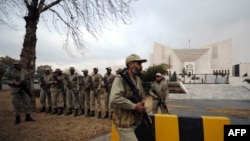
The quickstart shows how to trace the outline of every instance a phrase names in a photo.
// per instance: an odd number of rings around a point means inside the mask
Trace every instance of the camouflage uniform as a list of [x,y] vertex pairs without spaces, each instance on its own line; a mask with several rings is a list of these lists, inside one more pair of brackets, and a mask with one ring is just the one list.
[[[29,91],[32,91],[33,89],[33,82],[28,72],[21,68],[19,70],[15,68],[15,66],[11,69],[11,70],[6,72],[2,78],[2,83],[4,84],[8,84],[11,88],[11,100],[14,111],[14,116],[15,114],[16,118],[15,124],[19,124],[21,120],[20,119],[20,114],[21,106],[23,105],[25,112],[26,116],[25,121],[35,121],[30,117],[31,109],[31,99]],[[18,60],[14,65],[20,65],[21,65]],[[19,85],[15,84],[15,82],[19,82]]]
[[87,111],[86,116],[89,117],[90,115],[90,97],[91,81],[91,77],[92,76],[88,75],[88,70],[84,69],[86,70],[82,70],[82,71],[84,74],[83,76],[79,77],[79,104],[81,109],[80,114],[80,115],[85,114],[85,104],[86,102],[86,107]]
[[[75,73],[71,74],[69,74],[67,79],[69,80],[67,82],[66,80],[67,87],[68,85],[66,93],[67,97],[68,104],[69,110],[66,114],[67,115],[73,114],[72,113],[73,107],[75,110],[74,116],[77,116],[78,115],[79,101],[79,97],[77,88],[78,86],[78,75]],[[70,67],[70,70],[75,70],[74,67]],[[71,88],[71,90],[69,86],[73,87]]]
[[[135,128],[142,123],[142,117],[143,116],[140,112],[144,109],[143,102],[135,103],[128,99],[133,95],[133,93],[130,87],[127,83],[121,76],[117,76],[114,81],[112,85],[110,96],[110,100],[109,107],[113,109],[113,115],[112,119],[115,126],[120,136],[120,141],[137,141],[137,138],[135,134]],[[146,62],[146,59],[141,59],[138,55],[134,54],[131,54],[131,55],[127,57],[125,62],[127,66],[128,71],[130,72],[130,76],[131,80],[140,92],[141,96],[145,98],[144,93],[144,92],[140,78],[136,74],[140,71],[139,68],[140,65],[136,65],[145,62]],[[136,114],[133,113],[137,110]],[[136,64],[135,66],[134,63]]]
[[52,102],[52,106],[54,110],[51,114],[55,114],[59,115],[63,114],[63,109],[64,105],[63,96],[64,77],[60,69],[56,69],[52,77],[50,77],[49,82],[50,86],[51,84],[50,92],[51,90]]
[[[168,112],[169,111],[163,108],[165,107],[161,104],[159,104],[159,100],[153,96],[156,94],[154,94],[155,91],[166,104],[167,102],[168,95],[169,91],[168,93],[167,81],[160,80],[159,82],[155,81],[154,82],[151,86],[151,88],[149,92],[152,97],[152,112],[153,114],[157,114],[158,108],[159,106],[162,114],[167,114]],[[162,79],[160,78],[162,77],[160,73],[158,73],[157,72],[156,77],[161,77],[158,79]],[[154,90],[154,92],[152,91]]]
[[103,80],[104,80],[105,92],[105,114],[103,118],[104,119],[109,117],[109,112],[113,113],[112,112],[112,111],[113,110],[109,111],[109,102],[110,92],[112,85],[113,82],[115,78],[115,75],[111,73],[111,71],[111,67],[107,67],[106,69],[108,70],[106,71],[110,71],[110,72],[108,72],[105,74]]
[[[46,108],[46,97],[47,99],[49,109],[48,107],[48,113],[51,113],[52,111],[52,100],[50,91],[49,80],[51,79],[52,75],[51,73],[46,74],[45,72],[42,77],[43,77],[45,84],[46,82],[47,88],[44,88],[45,86],[44,87],[40,81],[41,88],[40,93],[40,101],[42,108],[40,111],[41,112],[45,112]],[[50,71],[49,67],[48,69],[47,67],[45,71]],[[47,89],[48,92],[49,90],[49,94],[47,94],[45,89]]]
[[101,118],[101,105],[100,96],[100,92],[102,81],[102,76],[98,73],[98,69],[96,68],[94,68],[94,73],[92,75],[93,85],[93,89],[91,90],[93,90],[90,95],[91,111],[91,115],[92,117],[95,116],[95,98],[97,102],[97,104],[98,118]]

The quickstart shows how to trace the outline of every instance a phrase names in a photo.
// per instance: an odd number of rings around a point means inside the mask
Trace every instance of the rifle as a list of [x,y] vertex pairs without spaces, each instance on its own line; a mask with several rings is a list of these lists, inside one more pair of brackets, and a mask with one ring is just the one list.
[[78,93],[74,88],[68,77],[66,77],[66,79],[68,86],[69,90],[72,90],[74,94],[77,94]]
[[50,87],[46,84],[46,83],[43,76],[40,78],[40,82],[42,83],[41,86],[44,90],[46,93],[48,97],[52,95],[51,94],[48,88]]
[[31,98],[30,90],[25,82],[26,81],[21,81],[19,86],[20,88],[18,92],[19,94],[23,92],[21,91],[23,91],[29,95],[27,96],[30,96]]
[[164,109],[164,112],[169,113],[168,110],[168,109],[165,102],[164,102],[160,96],[156,91],[156,90],[153,89],[152,92],[157,96],[159,101],[158,104],[158,105],[162,105]]
[[94,83],[92,77],[90,77],[91,87],[94,93],[94,95],[95,97],[97,93],[95,87],[94,88]]
[[109,87],[107,77],[104,77],[104,81],[105,89],[108,94],[109,91]]
[[[135,133],[139,141],[146,141],[144,140],[151,141],[155,141],[155,137],[152,125],[151,119],[148,115],[145,109],[144,109],[142,113],[143,117],[143,120],[147,123],[142,124],[142,123],[136,128]],[[128,73],[126,68],[119,72],[120,76],[124,79],[131,89],[133,93],[133,96],[129,98],[133,103],[137,103],[142,101],[142,97],[139,90],[138,89],[132,81]],[[141,114],[134,110],[133,113],[137,115],[139,114]],[[149,129],[151,130],[146,130]]]
[[56,85],[57,85],[56,88],[58,89],[62,89],[62,92],[64,92],[64,89],[62,80],[58,80],[57,76],[59,75],[53,75],[53,79],[57,82]]

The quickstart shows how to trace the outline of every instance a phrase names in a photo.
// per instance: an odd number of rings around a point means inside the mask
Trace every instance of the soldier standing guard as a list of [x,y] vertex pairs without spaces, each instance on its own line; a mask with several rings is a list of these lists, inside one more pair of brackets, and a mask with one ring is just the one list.
[[50,90],[49,81],[52,76],[51,72],[50,74],[50,69],[51,68],[47,67],[46,66],[45,71],[43,75],[40,79],[40,82],[39,83],[41,88],[40,95],[40,102],[42,107],[40,111],[41,112],[45,112],[46,110],[46,99],[47,97],[48,107],[48,111],[46,112],[51,113],[52,111],[52,103]]
[[96,68],[93,68],[92,81],[93,79],[92,83],[93,81],[92,88],[92,94],[90,94],[91,108],[91,116],[94,117],[95,115],[95,98],[97,102],[97,104],[98,118],[101,118],[101,108],[100,93],[102,81],[102,77],[101,74],[98,73],[98,68],[94,67]]
[[111,67],[108,67],[106,68],[107,72],[104,76],[103,81],[104,79],[105,94],[105,114],[103,118],[104,119],[109,118],[109,112],[111,112],[110,118],[112,114],[112,111],[109,111],[109,102],[110,92],[112,85],[113,82],[115,78],[115,75],[110,72],[112,71]]
[[[162,80],[162,76],[161,73],[156,73],[156,79],[152,85],[151,84],[151,88],[149,92],[149,93],[152,97],[152,112],[153,114],[157,114],[157,113],[159,106],[162,114],[167,114],[169,113],[166,105],[167,103],[168,93],[169,95],[168,87],[166,82]],[[161,99],[163,103],[159,103],[159,100]]]
[[20,113],[21,105],[23,105],[25,112],[26,116],[25,121],[36,121],[30,117],[31,109],[31,103],[30,92],[33,88],[33,82],[29,74],[26,70],[22,69],[22,66],[19,61],[16,61],[14,64],[13,68],[5,73],[2,79],[2,83],[4,84],[8,84],[11,88],[11,101],[13,106],[14,112],[16,119],[14,124],[16,125],[20,123],[21,122],[20,117]]
[[59,115],[63,114],[63,105],[64,107],[63,98],[63,84],[64,86],[63,82],[64,78],[62,74],[62,71],[60,69],[56,69],[53,75],[53,77],[51,77],[49,83],[51,85],[50,92],[51,90],[52,100],[53,101],[52,104],[54,111],[50,114],[55,114]]
[[80,111],[80,115],[85,114],[85,102],[86,104],[87,113],[86,111],[86,117],[90,117],[90,92],[92,79],[90,75],[88,75],[88,71],[89,70],[86,69],[82,70],[83,74],[83,75],[79,81],[79,85],[80,89],[79,94],[79,102],[81,109]]
[[69,111],[64,115],[68,115],[72,114],[73,106],[75,110],[74,115],[74,116],[78,116],[79,101],[78,90],[77,91],[78,83],[78,77],[76,73],[75,74],[75,69],[74,67],[70,67],[70,73],[66,79],[66,81],[67,91],[66,91],[68,103]]

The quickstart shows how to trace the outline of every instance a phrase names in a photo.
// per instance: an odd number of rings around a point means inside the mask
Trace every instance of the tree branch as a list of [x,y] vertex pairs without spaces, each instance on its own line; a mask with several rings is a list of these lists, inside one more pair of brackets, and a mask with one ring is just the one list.
[[40,12],[41,13],[54,6],[55,5],[56,5],[62,1],[65,1],[63,0],[57,0],[49,4],[43,8],[42,9]]

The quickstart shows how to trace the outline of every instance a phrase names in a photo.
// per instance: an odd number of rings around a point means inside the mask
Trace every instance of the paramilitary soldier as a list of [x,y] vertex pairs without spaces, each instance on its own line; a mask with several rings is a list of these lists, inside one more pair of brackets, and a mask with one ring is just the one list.
[[[109,102],[110,92],[112,85],[113,82],[115,78],[115,75],[110,72],[112,71],[111,67],[108,67],[106,68],[107,72],[104,76],[103,78],[105,91],[105,114],[103,118],[104,119],[109,118],[109,112],[111,112],[112,115],[112,111],[110,111],[109,110]],[[112,117],[111,114],[110,117]]]
[[168,87],[166,81],[164,81],[163,82],[161,73],[156,73],[156,80],[154,82],[151,86],[151,88],[149,92],[152,97],[152,112],[153,114],[157,114],[158,109],[160,106],[161,113],[164,114],[168,114],[168,110],[166,104],[167,104],[168,92],[169,94],[168,89]]
[[70,67],[70,73],[66,79],[67,81],[66,80],[67,92],[66,90],[68,104],[69,110],[65,115],[69,115],[72,114],[73,106],[75,110],[74,115],[74,116],[78,116],[79,100],[78,89],[77,91],[78,83],[78,76],[75,72],[75,68],[74,67]]
[[102,82],[102,78],[101,74],[98,73],[98,68],[93,68],[92,81],[93,79],[92,89],[92,93],[90,94],[91,110],[91,116],[94,117],[95,115],[95,98],[97,102],[97,104],[98,118],[101,118],[101,108],[100,93]]
[[20,117],[20,113],[21,105],[23,105],[25,112],[26,116],[25,121],[36,121],[30,117],[31,109],[31,104],[30,91],[34,90],[33,89],[33,82],[28,72],[22,68],[22,66],[19,61],[16,61],[14,64],[13,68],[6,72],[3,77],[2,79],[2,83],[4,84],[8,84],[11,88],[11,101],[13,106],[14,112],[15,118],[16,116],[15,125],[16,125],[20,123],[21,122]]
[[[133,96],[133,93],[131,88],[128,84],[122,77],[118,76],[117,76],[114,81],[111,89],[110,98],[110,107],[113,107],[113,115],[112,119],[114,124],[118,131],[120,136],[120,141],[137,141],[137,138],[135,134],[135,128],[141,124],[142,118],[142,113],[144,110],[144,103],[143,101],[136,103],[134,103],[128,98]],[[127,67],[127,70],[126,75],[130,75],[129,76],[132,82],[139,91],[141,96],[144,97],[144,92],[140,78],[137,76],[141,73],[142,69],[142,63],[147,61],[145,60],[147,59],[141,59],[138,55],[134,54],[132,54],[127,57],[125,62]],[[133,114],[136,110],[139,114]]]
[[79,96],[79,103],[81,108],[80,115],[83,114],[85,114],[85,105],[86,103],[86,107],[87,111],[85,116],[88,117],[90,117],[90,91],[91,87],[92,79],[90,75],[88,75],[88,71],[89,70],[86,69],[82,70],[83,74],[83,75],[79,81],[79,89],[80,87]]
[[51,90],[52,102],[52,106],[54,110],[51,114],[53,114],[62,115],[63,113],[64,102],[63,101],[63,88],[64,82],[63,84],[64,78],[64,77],[61,70],[58,68],[57,68],[54,73],[52,77],[50,77],[49,82],[50,86],[51,84],[50,92]]
[[52,70],[48,67],[46,67],[43,75],[40,79],[40,82],[39,83],[41,88],[40,93],[40,102],[42,107],[40,111],[41,112],[45,112],[46,110],[46,97],[47,99],[48,105],[48,109],[47,113],[51,113],[52,111],[52,100],[50,90],[49,80],[51,79],[52,75],[50,72]]

